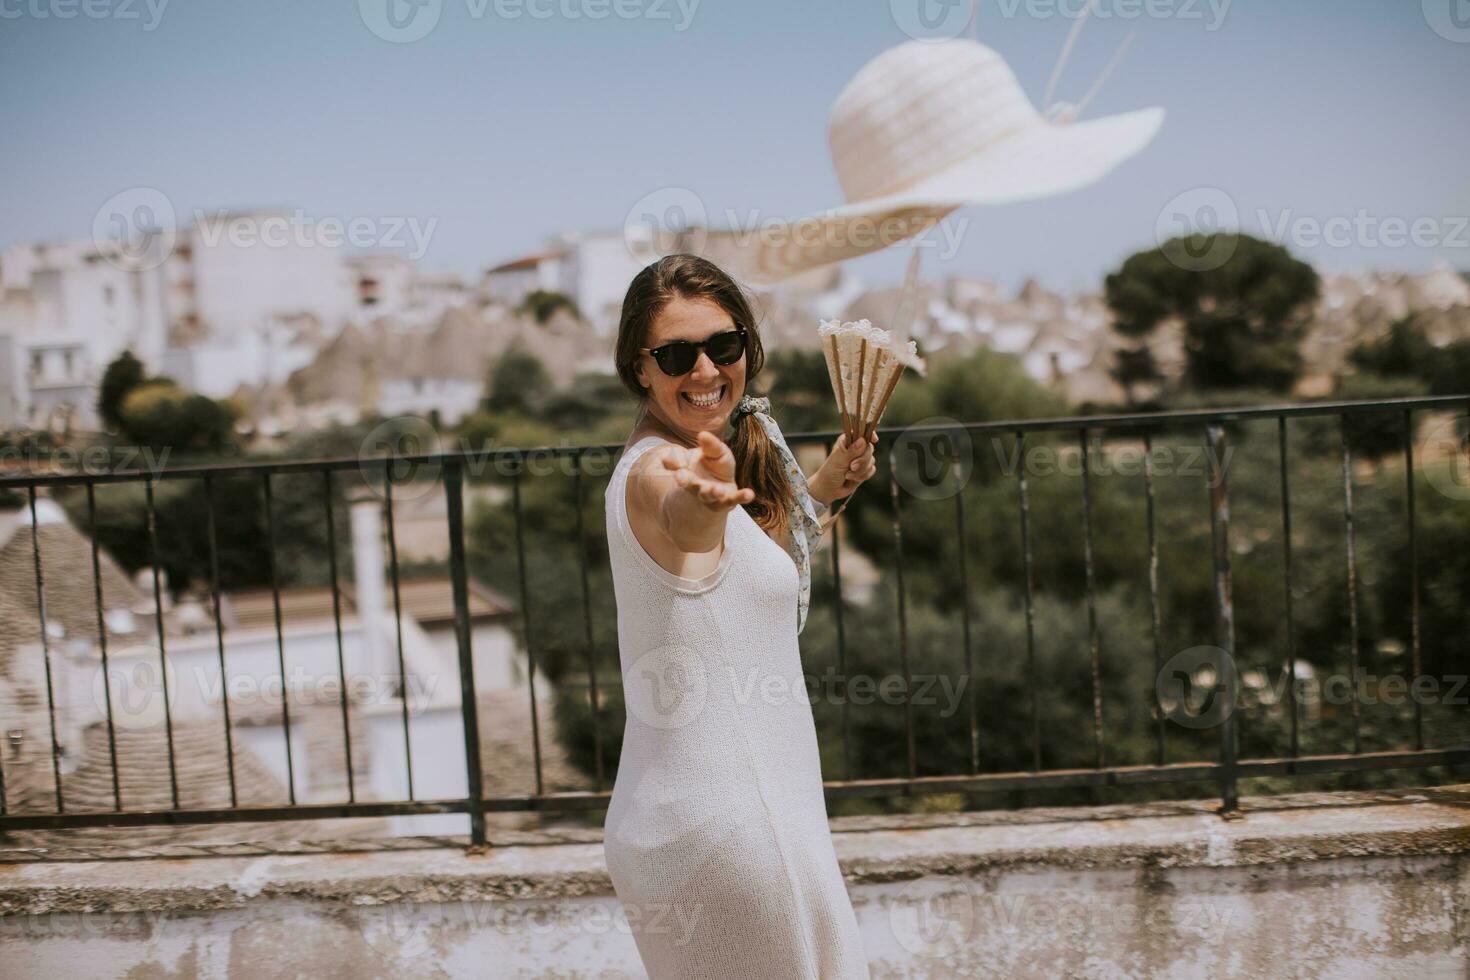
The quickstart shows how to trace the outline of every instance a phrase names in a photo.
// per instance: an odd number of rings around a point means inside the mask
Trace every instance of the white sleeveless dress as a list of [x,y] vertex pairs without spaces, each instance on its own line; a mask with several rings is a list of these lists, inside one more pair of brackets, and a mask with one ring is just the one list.
[[812,708],[803,682],[797,637],[797,571],[791,557],[738,505],[727,516],[723,554],[717,569],[700,580],[679,577],[662,568],[638,543],[626,515],[626,477],[635,459],[664,441],[650,435],[626,450],[606,490],[606,516],[627,717],[618,770],[606,818],[604,844],[606,862],[645,967],[653,980],[694,978],[840,980],[869,977],[856,919],[836,858],[828,824]]

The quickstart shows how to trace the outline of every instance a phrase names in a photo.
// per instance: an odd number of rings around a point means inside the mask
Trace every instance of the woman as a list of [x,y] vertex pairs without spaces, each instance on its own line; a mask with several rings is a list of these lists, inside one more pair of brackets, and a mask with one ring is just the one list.
[[[797,636],[805,617],[806,556],[821,529],[817,512],[873,475],[876,438],[849,446],[844,437],[810,479],[797,470],[763,402],[744,395],[764,361],[754,316],[741,288],[714,264],[692,255],[670,255],[639,272],[625,296],[615,354],[619,375],[644,408],[607,488],[607,528],[617,607],[627,725],[603,837],[607,865],[650,978],[837,979],[869,977],[858,929],[831,842],[812,712],[802,675]],[[732,424],[730,443],[719,437]]]

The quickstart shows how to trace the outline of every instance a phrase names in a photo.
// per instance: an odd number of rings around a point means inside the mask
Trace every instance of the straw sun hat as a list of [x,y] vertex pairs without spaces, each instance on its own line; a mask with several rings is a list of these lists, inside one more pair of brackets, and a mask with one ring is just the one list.
[[829,116],[829,142],[832,161],[847,203],[840,207],[775,225],[750,238],[740,259],[746,279],[770,283],[808,269],[873,252],[923,233],[960,205],[1009,203],[1068,192],[1093,183],[1145,147],[1161,127],[1163,109],[1149,108],[1083,122],[1071,122],[1072,109],[1043,116],[1027,98],[1011,68],[997,52],[970,39],[912,41],[884,51],[861,69],[838,96]]

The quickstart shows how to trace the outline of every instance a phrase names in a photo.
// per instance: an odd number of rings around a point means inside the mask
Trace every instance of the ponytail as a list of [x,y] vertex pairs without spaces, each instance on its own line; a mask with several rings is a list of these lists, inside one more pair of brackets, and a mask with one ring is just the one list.
[[788,533],[788,509],[793,499],[794,491],[780,454],[764,428],[751,413],[742,413],[735,420],[730,447],[735,457],[737,484],[754,490],[754,499],[744,506],[750,515],[763,530],[778,535]]

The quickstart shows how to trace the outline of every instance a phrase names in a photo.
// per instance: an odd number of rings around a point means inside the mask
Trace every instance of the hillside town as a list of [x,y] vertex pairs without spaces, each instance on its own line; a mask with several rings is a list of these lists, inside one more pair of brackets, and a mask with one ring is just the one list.
[[[373,417],[424,416],[452,424],[477,408],[492,368],[506,352],[517,348],[538,359],[558,387],[582,373],[612,374],[611,345],[625,283],[660,251],[617,230],[557,234],[531,253],[489,266],[477,280],[422,271],[414,261],[392,252],[353,252],[308,241],[250,241],[208,225],[263,221],[278,212],[216,213],[178,231],[165,254],[134,254],[85,241],[14,245],[0,253],[0,431],[91,431],[100,428],[94,403],[102,371],[124,351],[130,351],[153,373],[210,397],[233,399],[241,431],[264,436]],[[913,335],[927,355],[941,358],[985,348],[1015,357],[1026,374],[1078,405],[1122,405],[1126,394],[1110,372],[1121,340],[1101,291],[1056,293],[1030,280],[1013,293],[982,277],[954,275],[925,283]],[[1470,337],[1470,281],[1447,265],[1422,273],[1323,274],[1320,299],[1302,348],[1305,363],[1296,394],[1326,394],[1346,371],[1353,346],[1382,337],[1392,323],[1411,313],[1422,314],[1427,336],[1439,346]],[[756,290],[768,347],[815,347],[817,318],[888,320],[897,304],[897,287],[864,282],[837,265]],[[1178,377],[1184,361],[1178,335],[1164,330],[1149,343],[1164,378]],[[700,230],[698,246],[717,260],[733,247],[729,233]]]

